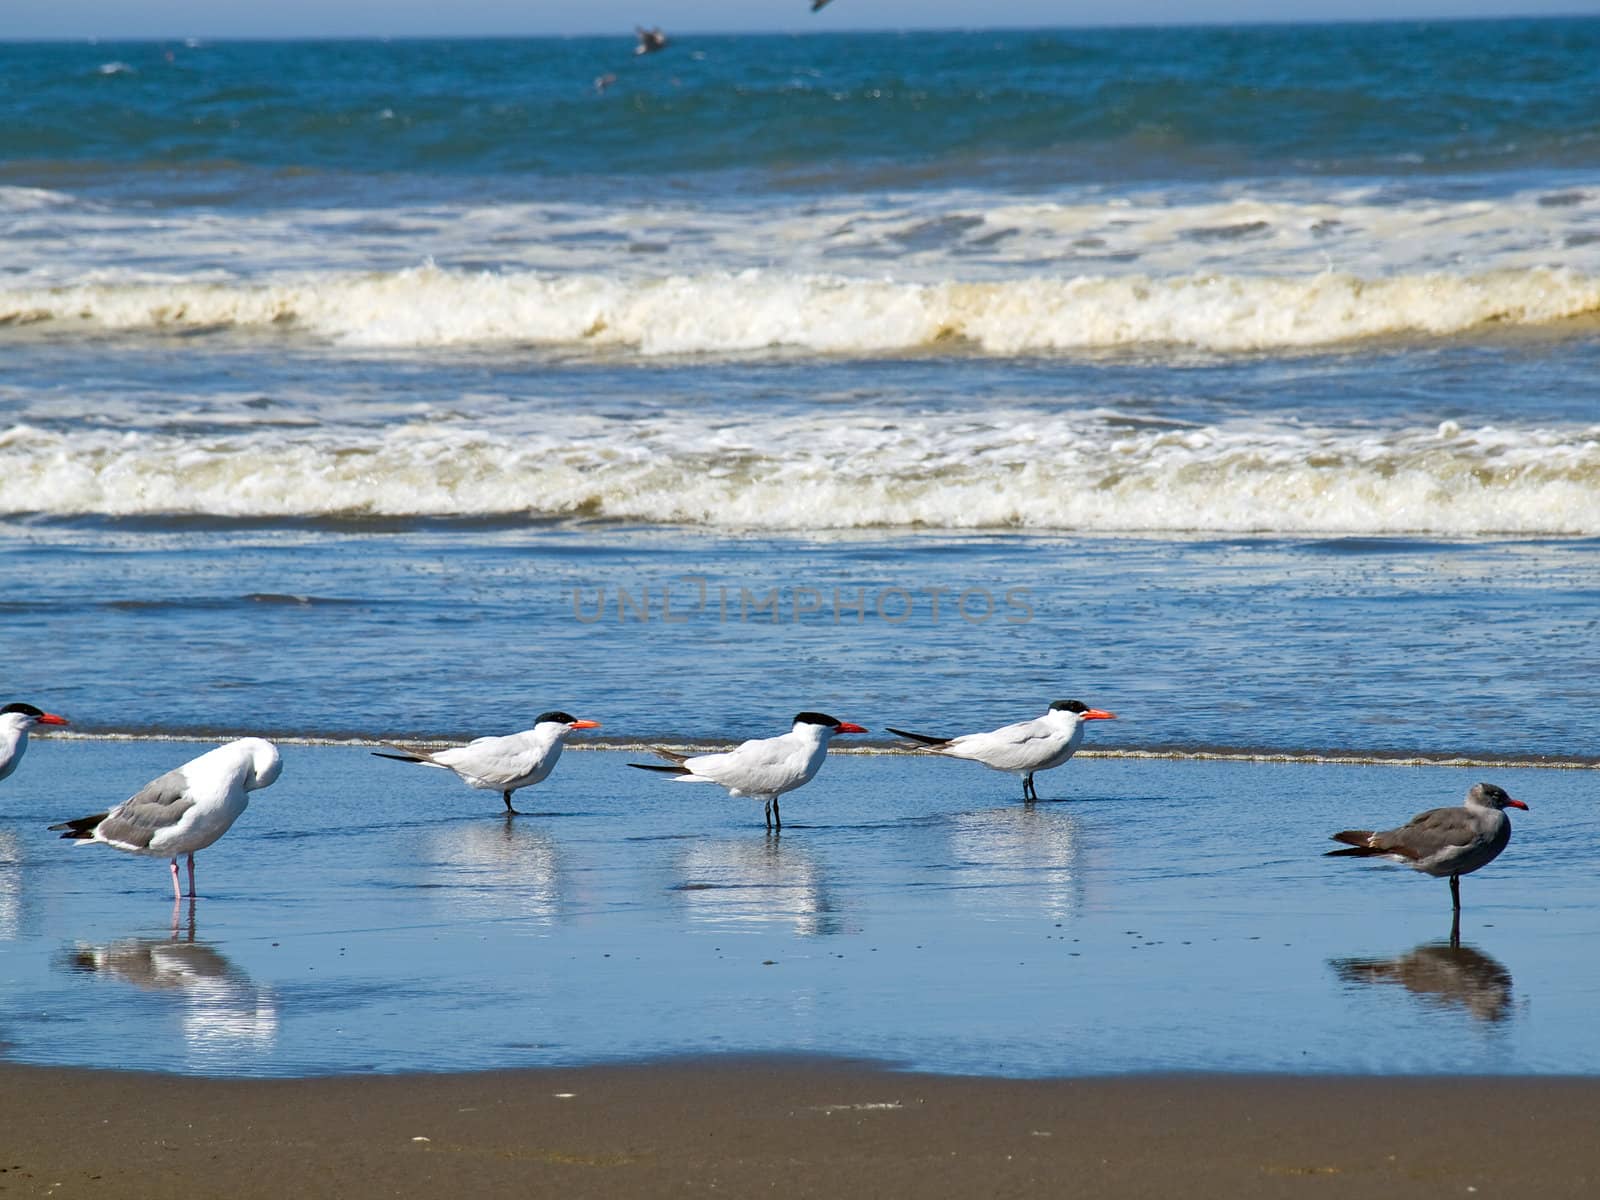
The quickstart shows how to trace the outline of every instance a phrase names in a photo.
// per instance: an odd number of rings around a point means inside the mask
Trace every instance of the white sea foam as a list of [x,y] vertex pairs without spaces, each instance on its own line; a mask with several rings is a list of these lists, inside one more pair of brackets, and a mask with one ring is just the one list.
[[524,429],[491,431],[450,422],[411,422],[381,435],[349,429],[319,433],[280,430],[187,437],[151,433],[55,432],[22,425],[0,433],[0,514],[212,514],[237,517],[502,516],[578,517],[766,529],[935,527],[1057,530],[1600,535],[1600,426],[1578,429],[1319,430],[1284,424],[1152,429],[1091,414],[1017,410],[966,415],[890,413],[725,418],[680,411],[621,417],[563,413],[559,423],[533,415]]
[[502,344],[637,352],[648,356],[761,351],[772,348],[843,354],[907,352],[961,341],[988,353],[1015,354],[1178,344],[1221,353],[1319,347],[1362,338],[1457,334],[1486,325],[1537,326],[1600,312],[1600,276],[1549,267],[1468,275],[1441,272],[1365,279],[1331,272],[1291,277],[1196,275],[1169,278],[1087,275],[926,284],[754,270],[635,280],[607,276],[455,271],[429,266],[392,273],[313,277],[262,283],[183,281],[96,281],[64,287],[0,289],[0,323],[70,323],[117,330],[290,329],[351,346],[399,348]]

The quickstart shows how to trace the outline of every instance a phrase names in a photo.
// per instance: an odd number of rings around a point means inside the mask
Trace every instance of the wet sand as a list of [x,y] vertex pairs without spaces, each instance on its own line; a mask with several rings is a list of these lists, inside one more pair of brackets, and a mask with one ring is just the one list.
[[6,1114],[0,1195],[199,1197],[526,1195],[599,1196],[727,1195],[1361,1197],[1499,1195],[1590,1196],[1600,1184],[1600,1081],[1591,1079],[1196,1076],[1021,1081],[890,1073],[862,1065],[779,1059],[464,1074],[242,1081],[20,1066],[0,1066],[0,1110]]

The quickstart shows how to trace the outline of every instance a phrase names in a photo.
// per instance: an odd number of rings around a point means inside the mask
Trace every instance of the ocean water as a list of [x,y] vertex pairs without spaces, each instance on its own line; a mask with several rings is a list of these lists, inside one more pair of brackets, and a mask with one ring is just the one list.
[[[866,724],[961,731],[1032,716],[1062,696],[1114,710],[1075,767],[1129,810],[1177,805],[1203,837],[1232,786],[1264,813],[1370,770],[1320,760],[1474,762],[1486,773],[1595,765],[1600,575],[1600,19],[1295,27],[678,38],[667,52],[635,60],[629,39],[0,45],[0,692],[68,714],[83,741],[42,743],[0,794],[0,827],[19,839],[10,887],[30,914],[0,930],[39,970],[13,976],[12,1005],[103,1002],[92,972],[51,973],[60,946],[169,937],[133,875],[67,873],[25,823],[122,798],[180,748],[147,738],[268,734],[293,742],[509,732],[552,706],[603,722],[609,748],[771,734],[808,707]],[[432,823],[484,819],[350,750],[309,760],[318,798],[252,807],[253,834],[302,854],[307,803],[358,821],[364,804],[403,794],[416,830],[359,846],[363,884],[333,898],[301,862],[305,929],[340,930],[336,909],[372,910],[372,929],[403,926],[415,897],[387,876]],[[725,872],[753,871],[774,912],[809,869],[879,922],[950,922],[949,907],[918,907],[895,838],[849,834],[808,861],[803,828],[769,856],[758,829],[717,827],[706,844]],[[633,843],[620,814],[657,801],[646,777],[607,766],[597,792],[573,781],[576,843],[672,889],[608,878],[574,936],[676,920],[706,897]],[[842,827],[873,821],[873,796],[944,831],[994,809],[1022,871],[1033,828],[998,797],[900,757],[856,760]],[[202,899],[191,956],[224,959],[289,916],[241,882],[221,923]],[[1579,936],[1588,874],[1574,841],[1537,885],[1562,897],[1542,948]],[[1305,848],[1355,817],[1331,802],[1283,829],[1285,897],[1319,866]],[[1393,819],[1465,791],[1459,771],[1411,802],[1411,766],[1370,775]],[[439,1000],[500,986],[499,946],[463,946]],[[1382,937],[1310,938],[1326,961],[1401,954],[1426,934],[1385,929]],[[567,825],[497,831],[494,852],[565,861]],[[1240,773],[1192,794],[1194,774],[1215,756],[1299,761],[1305,776]],[[1559,1049],[1562,1025],[1488,1069],[1592,1069]],[[436,1065],[278,1049],[268,1071]],[[1188,897],[1194,923],[1260,917],[1222,884]],[[505,878],[504,934],[539,908],[542,884]],[[1124,813],[1094,834],[1114,877],[1116,837],[1171,836]],[[1332,883],[1303,920],[1344,930],[1351,885]],[[625,1040],[565,1042],[577,1058],[650,1052],[647,1026]],[[1050,1070],[1144,1069],[1160,1062],[1109,1049],[1103,1061],[1050,1059]],[[1532,777],[1573,806],[1591,789],[1587,769]],[[927,1040],[958,1035],[990,1010],[975,995]],[[1276,1052],[1218,1056],[1210,1066],[1294,1069]],[[1155,856],[1144,869],[1180,896],[1187,867]],[[905,1060],[965,1071],[982,1063],[917,1048]],[[1253,851],[1221,846],[1216,871],[1250,871]],[[784,936],[816,946],[816,904]],[[1172,1042],[1172,1065],[1209,1065]]]
[[0,858],[0,1042],[9,1061],[244,1076],[491,1069],[723,1054],[829,1054],[918,1070],[1018,1077],[1193,1071],[1389,1074],[1597,1074],[1600,1066],[1591,1020],[1600,986],[1583,962],[1600,929],[1588,860],[1599,831],[1591,772],[1499,768],[1491,776],[1528,804],[1501,859],[1462,882],[1461,947],[1451,949],[1448,887],[1399,866],[1321,857],[1331,831],[1457,802],[1479,773],[1458,768],[1085,759],[1039,777],[1040,802],[1023,805],[1017,780],[968,764],[909,757],[835,755],[809,786],[784,798],[782,835],[766,833],[758,803],[628,770],[629,753],[568,751],[547,783],[518,797],[525,817],[505,818],[498,796],[346,746],[284,746],[284,772],[218,844],[197,855],[198,900],[174,906],[165,863],[62,841],[44,825],[199,753],[200,743],[82,741],[42,745],[8,785]]

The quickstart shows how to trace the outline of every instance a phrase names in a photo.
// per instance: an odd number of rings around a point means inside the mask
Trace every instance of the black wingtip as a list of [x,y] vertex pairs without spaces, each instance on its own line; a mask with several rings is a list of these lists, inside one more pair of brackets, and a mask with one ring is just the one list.
[[636,769],[676,775],[686,775],[692,773],[684,766],[673,764],[650,764],[628,763],[627,765]]
[[413,763],[423,763],[425,760],[415,755],[376,752],[370,752],[373,756],[398,761]]
[[109,816],[109,811],[56,824],[46,827],[51,831],[60,831],[63,839],[83,840],[92,838],[96,827]]
[[925,745],[934,746],[946,744],[950,739],[942,737],[921,734],[889,727],[885,727],[889,733],[921,743]]

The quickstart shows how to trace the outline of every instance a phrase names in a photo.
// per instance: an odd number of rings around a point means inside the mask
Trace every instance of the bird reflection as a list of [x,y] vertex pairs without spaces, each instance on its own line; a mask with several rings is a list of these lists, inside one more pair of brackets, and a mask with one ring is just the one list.
[[956,814],[952,819],[951,858],[955,868],[954,885],[962,902],[1003,908],[1012,913],[1033,909],[1056,921],[1074,913],[1081,907],[1083,884],[1083,842],[1077,821],[1060,807],[1031,805],[1022,807],[1012,806]]
[[1335,959],[1330,963],[1343,982],[1355,984],[1398,984],[1431,1007],[1464,1009],[1480,1022],[1499,1023],[1511,1015],[1513,983],[1509,970],[1496,959],[1472,947],[1439,942],[1422,945],[1408,953],[1391,959]]
[[561,914],[566,873],[560,848],[548,835],[507,815],[504,820],[459,822],[432,832],[429,860],[439,868],[448,887],[443,894],[449,904],[480,916],[523,916],[549,924]]
[[20,936],[22,920],[22,908],[24,853],[19,839],[12,833],[0,831],[0,940],[15,940]]
[[[196,938],[193,902],[174,907],[172,936],[165,938],[131,938],[100,945],[80,944],[64,956],[63,967],[71,972],[104,976],[145,990],[172,993],[181,1001],[182,1038],[193,1060],[226,1060],[244,1050],[269,1050],[276,1041],[278,1026],[277,1000],[269,988],[259,986],[215,947]],[[180,929],[180,907],[187,907],[187,924]]]
[[759,842],[728,840],[696,843],[685,850],[675,865],[680,881],[675,888],[692,920],[724,924],[788,922],[800,936],[815,936],[842,932],[842,924],[826,890],[821,870],[809,851],[771,834]]

